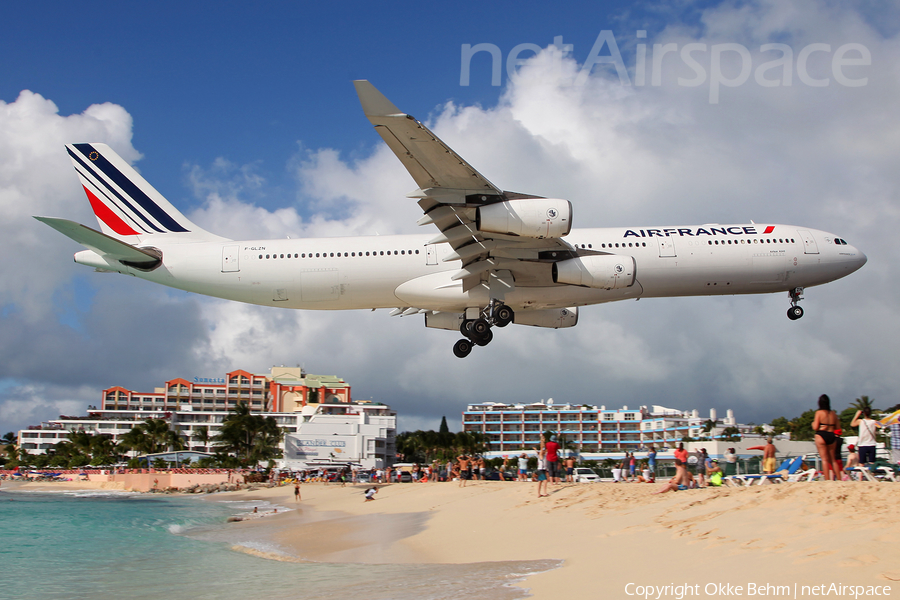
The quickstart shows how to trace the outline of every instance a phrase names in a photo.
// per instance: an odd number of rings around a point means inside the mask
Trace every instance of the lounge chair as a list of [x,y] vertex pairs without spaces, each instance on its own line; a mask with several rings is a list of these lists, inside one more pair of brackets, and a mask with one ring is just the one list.
[[740,482],[740,485],[749,486],[756,482],[760,485],[768,483],[780,483],[785,481],[785,475],[781,472],[786,472],[787,477],[794,475],[799,469],[805,457],[799,456],[792,459],[787,457],[777,469],[775,473],[771,474],[751,474],[730,476],[726,478],[730,484],[734,485]]
[[860,481],[864,480],[873,482],[878,481],[872,474],[868,467],[862,465],[858,465],[851,470],[860,473]]
[[814,481],[818,471],[814,467],[806,470],[799,470],[792,474],[788,475],[786,482],[793,483],[805,481],[810,482]]
[[876,468],[876,477],[883,481],[887,481],[896,482],[900,481],[895,473],[894,469],[890,466],[880,466]]

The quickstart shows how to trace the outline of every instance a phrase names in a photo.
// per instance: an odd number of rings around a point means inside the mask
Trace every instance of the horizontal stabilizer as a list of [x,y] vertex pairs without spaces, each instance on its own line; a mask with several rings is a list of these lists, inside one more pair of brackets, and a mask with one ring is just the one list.
[[106,259],[118,261],[124,264],[144,269],[152,268],[161,262],[160,252],[153,249],[141,249],[121,241],[83,225],[69,220],[47,217],[38,217],[33,217],[41,222],[46,224],[85,247]]

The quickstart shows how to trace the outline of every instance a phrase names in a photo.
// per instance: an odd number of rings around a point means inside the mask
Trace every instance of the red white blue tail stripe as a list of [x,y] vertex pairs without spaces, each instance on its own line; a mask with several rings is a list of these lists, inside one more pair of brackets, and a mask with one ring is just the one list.
[[196,227],[175,208],[128,164],[104,144],[71,144],[67,149],[95,214],[105,234],[120,236],[139,236],[170,233],[189,233]]

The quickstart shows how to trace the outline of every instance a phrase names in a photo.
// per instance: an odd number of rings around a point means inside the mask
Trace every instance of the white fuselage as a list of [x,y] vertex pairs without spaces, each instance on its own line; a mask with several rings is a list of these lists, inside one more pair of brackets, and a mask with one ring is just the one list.
[[[201,294],[260,305],[323,310],[406,308],[460,312],[469,307],[484,306],[490,301],[487,285],[463,292],[462,282],[450,279],[460,268],[460,260],[442,261],[452,251],[447,244],[427,244],[433,234],[250,241],[229,241],[157,244],[155,239],[145,241],[163,251],[163,263],[150,273],[124,267],[116,269],[163,285]],[[605,228],[573,230],[565,240],[581,252],[596,252],[635,257],[635,283],[627,288],[608,290],[550,283],[551,260],[534,260],[537,273],[546,268],[547,277],[537,277],[543,284],[520,285],[505,296],[504,302],[515,310],[581,306],[630,298],[768,293],[820,285],[848,275],[867,262],[863,253],[827,232],[786,225],[713,225],[669,228]],[[76,262],[93,263],[76,255]]]

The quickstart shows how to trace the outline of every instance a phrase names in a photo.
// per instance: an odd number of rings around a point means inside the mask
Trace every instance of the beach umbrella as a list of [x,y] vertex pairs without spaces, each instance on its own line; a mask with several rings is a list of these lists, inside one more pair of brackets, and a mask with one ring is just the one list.
[[878,421],[882,426],[886,426],[894,424],[900,423],[900,410],[898,410],[893,413],[885,417]]

